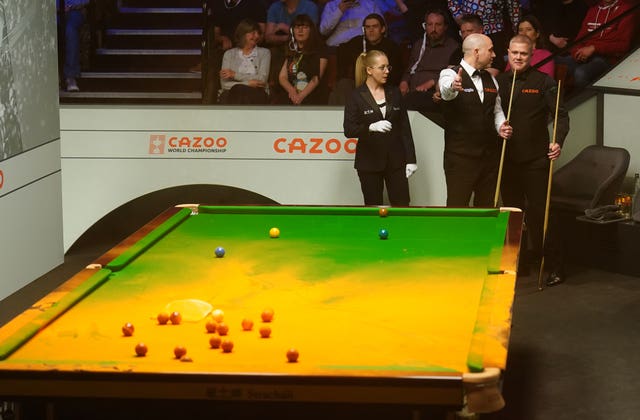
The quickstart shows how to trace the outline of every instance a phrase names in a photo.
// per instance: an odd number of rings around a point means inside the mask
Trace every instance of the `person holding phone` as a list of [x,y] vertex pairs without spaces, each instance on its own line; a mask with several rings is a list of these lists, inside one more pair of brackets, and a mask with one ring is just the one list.
[[382,12],[374,0],[332,0],[326,4],[321,17],[320,24],[320,32],[326,39],[327,46],[331,47],[335,47],[350,40],[356,36],[361,35],[361,24],[366,16],[373,13],[382,15]]

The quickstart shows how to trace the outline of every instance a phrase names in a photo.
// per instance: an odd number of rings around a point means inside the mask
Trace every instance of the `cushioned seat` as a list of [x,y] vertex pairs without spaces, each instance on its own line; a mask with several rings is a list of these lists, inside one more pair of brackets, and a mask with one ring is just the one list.
[[553,174],[550,207],[555,210],[564,210],[582,213],[587,209],[614,203],[615,197],[619,191],[629,166],[630,156],[626,149],[616,147],[598,146],[587,146],[573,159],[567,163]]

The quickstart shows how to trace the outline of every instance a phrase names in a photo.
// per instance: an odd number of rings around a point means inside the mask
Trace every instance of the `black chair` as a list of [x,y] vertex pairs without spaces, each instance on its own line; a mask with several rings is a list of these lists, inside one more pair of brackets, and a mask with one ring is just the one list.
[[552,286],[563,282],[565,277],[565,256],[571,251],[579,256],[581,262],[587,262],[588,255],[581,251],[589,240],[576,222],[576,216],[585,216],[585,210],[614,203],[616,195],[619,191],[628,169],[630,158],[629,152],[622,148],[593,145],[586,147],[576,157],[553,173],[550,207],[550,221],[545,250],[545,258],[548,262],[547,268],[550,272],[547,285]]
[[584,214],[585,210],[608,204],[614,204],[616,194],[619,192],[629,166],[630,154],[626,149],[616,147],[598,146],[593,145],[585,148],[573,159],[567,163],[553,174],[550,205],[553,210],[562,210]]

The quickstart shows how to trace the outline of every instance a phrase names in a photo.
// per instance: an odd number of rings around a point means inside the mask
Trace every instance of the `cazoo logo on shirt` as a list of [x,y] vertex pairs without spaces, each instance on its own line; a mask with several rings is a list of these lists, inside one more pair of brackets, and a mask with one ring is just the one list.
[[149,140],[149,154],[160,155],[158,154],[183,153],[223,153],[227,151],[228,141],[225,137],[216,137],[212,135],[178,135],[156,134],[151,134]]

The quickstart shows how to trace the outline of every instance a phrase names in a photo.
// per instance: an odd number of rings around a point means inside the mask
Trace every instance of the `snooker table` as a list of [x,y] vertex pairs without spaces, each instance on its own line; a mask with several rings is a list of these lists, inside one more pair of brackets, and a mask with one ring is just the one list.
[[[231,206],[183,205],[168,209],[0,329],[0,398],[89,398],[328,403],[464,407],[474,412],[489,412],[501,409],[500,376],[506,363],[523,213],[516,209],[390,208],[384,216],[377,207]],[[215,308],[223,311],[229,334],[220,338],[234,341],[231,353],[210,347],[211,334],[204,328]],[[158,313],[180,311],[183,320],[178,324],[159,325]],[[173,354],[175,346],[186,346],[188,358],[179,359]],[[260,319],[265,307],[274,310],[273,321],[266,323]],[[144,357],[137,356],[134,347],[143,341],[149,350]],[[292,347],[300,353],[297,362],[289,362],[285,354]],[[121,329],[126,322],[134,325],[133,335],[126,337]],[[240,323],[247,318],[254,322],[252,330],[244,331]],[[271,336],[263,339],[259,333],[263,325],[271,328]],[[278,238],[269,237],[272,226],[281,230]],[[216,258],[215,248],[224,246],[225,256]],[[380,229],[387,229],[388,238],[380,238]]]

